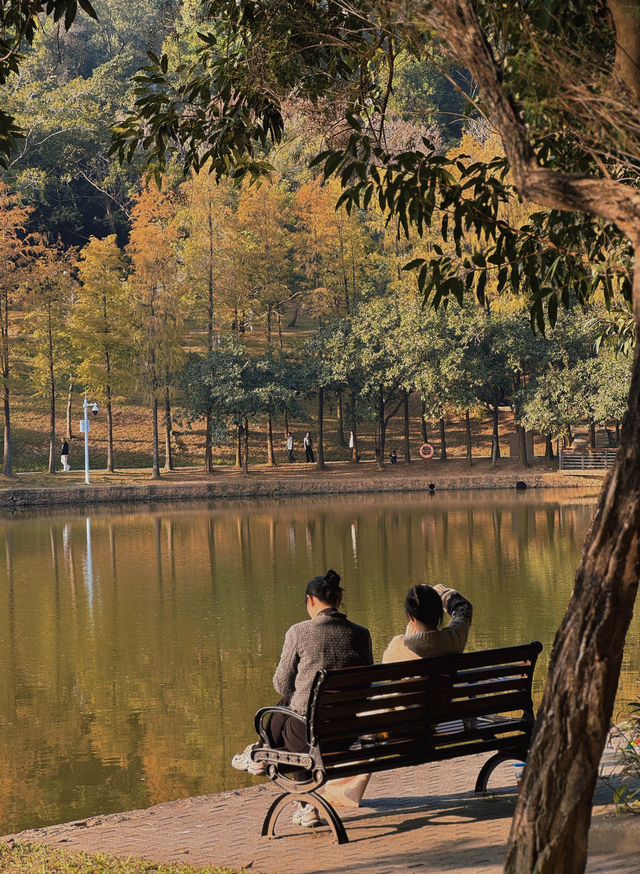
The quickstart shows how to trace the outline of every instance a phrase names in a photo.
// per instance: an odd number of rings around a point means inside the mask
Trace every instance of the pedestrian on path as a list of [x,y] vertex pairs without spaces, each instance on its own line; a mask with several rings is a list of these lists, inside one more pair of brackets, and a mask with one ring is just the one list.
[[315,463],[315,458],[313,449],[312,438],[310,432],[306,432],[303,442],[304,447],[305,451],[305,459],[307,463]]
[[61,461],[64,473],[70,470],[70,467],[68,462],[69,450],[69,445],[66,438],[62,440],[61,453]]
[[292,434],[288,431],[286,434],[286,446],[289,464],[295,462],[295,458],[293,454],[293,443],[294,443]]

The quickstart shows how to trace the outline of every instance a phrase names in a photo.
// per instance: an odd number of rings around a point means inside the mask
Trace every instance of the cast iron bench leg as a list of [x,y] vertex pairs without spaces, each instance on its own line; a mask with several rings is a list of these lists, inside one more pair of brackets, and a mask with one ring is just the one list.
[[[481,793],[486,792],[488,780],[491,774],[496,767],[503,762],[510,760],[518,760],[519,754],[513,751],[498,752],[488,759],[483,765],[478,775],[475,787],[475,793]],[[526,757],[526,753],[522,753],[522,760],[524,761]]]
[[287,805],[292,802],[310,803],[325,815],[334,837],[336,843],[341,844],[349,842],[347,834],[341,819],[331,805],[321,796],[315,792],[302,794],[296,793],[283,793],[277,797],[268,810],[264,820],[261,835],[270,838],[275,837],[275,826],[278,816]]

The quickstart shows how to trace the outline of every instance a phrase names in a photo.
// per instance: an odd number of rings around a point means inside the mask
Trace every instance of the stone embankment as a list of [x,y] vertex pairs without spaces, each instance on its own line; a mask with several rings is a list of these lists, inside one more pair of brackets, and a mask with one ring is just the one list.
[[147,471],[125,472],[119,475],[91,474],[97,481],[85,486],[79,472],[51,477],[23,474],[16,483],[5,479],[6,486],[0,489],[0,510],[130,503],[205,501],[240,498],[270,498],[321,495],[408,492],[434,492],[456,490],[514,489],[523,484],[529,489],[570,488],[596,493],[601,488],[602,476],[583,477],[560,472],[538,464],[529,468],[521,468],[508,461],[493,470],[486,460],[482,460],[471,469],[458,460],[441,467],[436,464],[389,467],[379,472],[373,464],[349,465],[345,463],[331,463],[324,472],[300,464],[270,469],[264,467],[252,469],[247,476],[232,469],[221,469],[206,477],[201,471],[184,469],[163,475],[160,480],[151,480]]

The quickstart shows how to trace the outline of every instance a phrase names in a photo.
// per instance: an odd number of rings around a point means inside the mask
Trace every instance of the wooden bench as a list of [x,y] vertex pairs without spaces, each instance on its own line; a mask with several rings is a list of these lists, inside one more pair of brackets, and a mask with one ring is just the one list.
[[[263,742],[250,753],[253,761],[266,763],[268,777],[283,790],[267,811],[261,835],[274,837],[276,820],[284,807],[294,800],[311,804],[326,818],[338,843],[349,841],[343,823],[331,804],[317,792],[328,780],[449,759],[480,753],[495,752],[480,768],[474,791],[485,792],[488,779],[497,764],[510,759],[526,761],[534,720],[531,687],[536,660],[543,646],[538,641],[530,644],[435,658],[318,672],[313,683],[306,718],[282,707],[264,707],[257,712],[254,725]],[[270,747],[266,729],[267,720],[276,712],[290,713],[306,723],[308,751],[300,754]]]

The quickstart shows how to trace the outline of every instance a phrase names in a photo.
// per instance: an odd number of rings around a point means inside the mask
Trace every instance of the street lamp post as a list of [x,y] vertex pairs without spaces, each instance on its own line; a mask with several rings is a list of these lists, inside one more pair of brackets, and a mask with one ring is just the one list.
[[87,401],[87,396],[85,391],[83,405],[84,417],[80,424],[80,432],[84,434],[85,477],[85,483],[90,484],[89,471],[89,447],[88,438],[90,427],[90,422],[88,416],[89,407],[96,416],[98,412],[98,404]]

